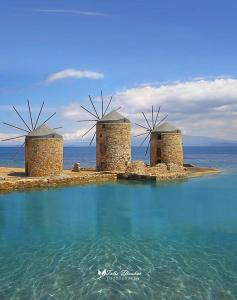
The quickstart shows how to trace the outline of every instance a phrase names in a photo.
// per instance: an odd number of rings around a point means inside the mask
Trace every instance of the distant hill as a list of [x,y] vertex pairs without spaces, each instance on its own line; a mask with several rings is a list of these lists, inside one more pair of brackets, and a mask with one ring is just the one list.
[[[233,146],[237,147],[237,139],[236,141],[232,141],[228,140],[215,138],[203,136],[196,136],[184,135],[183,138],[183,142],[184,146],[214,146],[212,147],[224,146],[228,147],[229,146]],[[133,139],[133,145],[136,146],[140,144],[143,139],[139,139],[137,138],[138,139]]]
[[230,141],[228,140],[215,138],[202,136],[194,136],[184,135],[183,140],[184,142],[184,146],[237,146],[237,141]]

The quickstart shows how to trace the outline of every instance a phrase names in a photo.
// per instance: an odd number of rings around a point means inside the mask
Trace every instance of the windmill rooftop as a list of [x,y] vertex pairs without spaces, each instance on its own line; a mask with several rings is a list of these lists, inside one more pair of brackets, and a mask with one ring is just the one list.
[[97,121],[100,123],[108,123],[106,122],[115,123],[130,123],[130,120],[129,120],[119,113],[120,112],[115,111],[111,111],[111,112],[105,115],[99,120]]
[[59,134],[53,129],[52,129],[45,124],[43,124],[34,129],[25,137],[30,138],[61,138],[63,137]]
[[153,132],[158,132],[162,133],[169,132],[174,132],[181,133],[180,129],[178,129],[173,125],[167,122],[164,123],[159,125],[156,125],[152,131]]

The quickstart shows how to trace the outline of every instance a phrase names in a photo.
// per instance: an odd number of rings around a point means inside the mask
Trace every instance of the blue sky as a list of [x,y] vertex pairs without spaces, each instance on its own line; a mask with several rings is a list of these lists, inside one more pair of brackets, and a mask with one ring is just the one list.
[[[123,105],[123,113],[131,117],[132,121],[139,120],[139,113],[142,109],[148,111],[153,103],[156,107],[161,103],[163,111],[169,113],[169,118],[187,134],[213,136],[236,140],[237,90],[236,74],[237,70],[236,61],[237,45],[236,34],[237,22],[236,15],[237,5],[236,1],[151,0],[139,1],[65,1],[0,1],[0,120],[16,122],[18,120],[8,105],[13,104],[24,112],[27,97],[30,99],[34,110],[38,109],[43,98],[47,104],[47,113],[56,110],[58,114],[54,125],[64,125],[63,132],[68,140],[79,139],[83,130],[75,121],[84,115],[77,104],[88,102],[87,94],[97,96],[102,88],[105,95],[115,95],[115,105]],[[0,131],[2,136],[12,135],[15,131],[1,126]]]

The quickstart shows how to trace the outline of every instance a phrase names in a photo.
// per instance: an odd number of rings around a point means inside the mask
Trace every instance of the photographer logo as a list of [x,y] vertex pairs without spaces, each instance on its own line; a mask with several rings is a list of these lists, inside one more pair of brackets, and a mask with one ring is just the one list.
[[105,270],[98,270],[98,275],[97,280],[105,279],[106,280],[130,280],[135,281],[140,279],[141,273],[142,272],[134,271],[136,272],[131,272],[128,270],[110,270],[103,269]]

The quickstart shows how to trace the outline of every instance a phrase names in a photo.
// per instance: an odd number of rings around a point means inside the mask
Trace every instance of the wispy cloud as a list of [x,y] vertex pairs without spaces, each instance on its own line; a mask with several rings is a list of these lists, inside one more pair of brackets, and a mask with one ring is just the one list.
[[36,9],[38,10],[33,10],[40,13],[44,13],[61,14],[69,14],[74,15],[91,16],[97,16],[106,17],[110,15],[108,14],[99,12],[85,11],[78,10],[74,9]]
[[8,105],[0,105],[0,111],[8,111],[12,110],[12,106]]
[[231,78],[231,75],[211,75],[209,76],[201,76],[195,77],[192,79],[196,81],[205,80],[209,80],[222,79],[226,79]]
[[[208,81],[212,81],[218,79],[229,79],[233,77],[230,75],[211,75],[209,76],[200,76],[189,78],[185,81],[187,82],[198,81],[203,81],[201,80]],[[174,81],[159,81],[143,82],[136,85],[136,86],[141,87],[151,86],[155,86],[157,87],[163,85],[176,85],[180,83],[182,83],[182,81],[178,80]]]
[[50,75],[48,77],[45,82],[48,84],[52,83],[56,81],[68,78],[72,78],[77,79],[86,78],[96,80],[102,79],[104,78],[104,74],[99,72],[84,70],[70,69],[66,69],[55,73],[53,73]]

